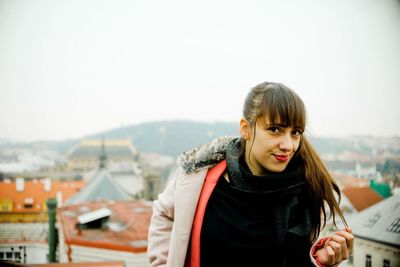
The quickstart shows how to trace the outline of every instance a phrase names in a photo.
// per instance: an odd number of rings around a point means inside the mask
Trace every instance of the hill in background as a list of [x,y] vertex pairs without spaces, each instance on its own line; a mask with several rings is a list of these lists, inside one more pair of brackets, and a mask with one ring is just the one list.
[[[131,139],[134,145],[143,153],[157,153],[176,157],[184,151],[196,146],[210,141],[219,136],[226,136],[239,135],[239,128],[238,123],[216,122],[209,123],[205,122],[183,121],[154,121],[118,128],[85,137],[81,139]],[[70,140],[61,142],[52,146],[61,152],[66,152],[69,147],[75,143],[79,142],[79,140]]]
[[[98,133],[93,135],[85,136],[80,139],[73,139],[57,142],[53,142],[43,141],[31,143],[13,143],[4,141],[0,142],[0,148],[7,146],[40,147],[52,149],[66,155],[73,145],[77,144],[83,139],[131,139],[134,145],[138,148],[141,153],[157,153],[174,157],[189,149],[201,144],[209,142],[215,138],[221,136],[239,136],[239,123],[221,122],[202,122],[177,120],[175,121],[159,121],[149,122],[123,127],[121,127]],[[308,135],[310,141],[318,152],[322,154],[332,153],[336,154],[346,151],[353,151],[371,155],[378,148],[384,145],[383,150],[389,153],[400,154],[399,142],[400,137],[385,138],[365,136],[358,137],[340,138],[317,137]]]
[[[157,153],[175,157],[179,155],[183,152],[198,145],[206,143],[220,136],[239,136],[239,123],[219,122],[213,122],[209,123],[205,122],[185,121],[175,120],[177,121],[158,121],[150,122],[124,127],[114,129],[86,137],[89,138],[104,139],[123,138],[131,139],[133,143],[141,152],[148,153]],[[368,154],[372,154],[372,146],[359,141],[369,140],[369,137],[338,138],[310,136],[308,133],[308,138],[318,152],[322,154],[331,153],[340,153],[344,151],[354,151]]]

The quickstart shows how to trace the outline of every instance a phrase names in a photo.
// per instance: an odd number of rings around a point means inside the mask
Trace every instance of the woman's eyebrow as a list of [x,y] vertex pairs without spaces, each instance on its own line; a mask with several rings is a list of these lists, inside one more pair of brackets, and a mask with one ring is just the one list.
[[[281,123],[273,123],[265,125],[268,127],[272,127],[274,126],[276,127],[287,128],[291,127],[289,125]],[[304,129],[300,126],[294,126],[290,128],[295,129],[299,129],[303,130]]]
[[285,128],[289,126],[288,125],[280,123],[270,123],[272,124],[267,124],[267,126],[276,126]]

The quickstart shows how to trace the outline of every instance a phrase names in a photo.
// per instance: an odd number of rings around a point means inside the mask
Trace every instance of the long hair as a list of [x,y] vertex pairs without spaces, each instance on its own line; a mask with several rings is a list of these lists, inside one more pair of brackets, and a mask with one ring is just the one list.
[[[265,120],[268,118],[270,123],[274,124],[279,121],[282,124],[302,129],[304,132],[306,125],[306,110],[303,102],[299,96],[292,90],[286,86],[280,83],[264,82],[251,89],[246,98],[243,110],[243,117],[250,123],[255,135],[256,123],[260,120]],[[312,228],[311,241],[315,241],[318,237],[321,230],[326,224],[327,220],[332,216],[334,225],[336,226],[335,219],[338,215],[346,226],[347,224],[335,196],[336,192],[340,202],[341,194],[339,188],[334,179],[330,174],[322,161],[312,146],[304,135],[302,135],[299,147],[295,153],[295,157],[300,157],[304,170],[306,182],[310,197],[314,204],[312,207],[312,219],[313,223]],[[327,212],[325,203],[329,209]]]

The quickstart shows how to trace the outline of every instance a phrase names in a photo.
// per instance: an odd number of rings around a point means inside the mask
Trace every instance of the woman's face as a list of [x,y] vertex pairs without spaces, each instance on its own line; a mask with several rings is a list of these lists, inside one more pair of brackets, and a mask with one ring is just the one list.
[[299,146],[302,134],[302,130],[299,128],[295,128],[280,124],[270,124],[268,118],[264,120],[257,120],[255,126],[251,127],[248,121],[243,118],[240,122],[240,130],[242,136],[246,142],[245,147],[245,159],[248,166],[254,175],[262,175],[266,170],[274,172],[283,172],[289,163]]

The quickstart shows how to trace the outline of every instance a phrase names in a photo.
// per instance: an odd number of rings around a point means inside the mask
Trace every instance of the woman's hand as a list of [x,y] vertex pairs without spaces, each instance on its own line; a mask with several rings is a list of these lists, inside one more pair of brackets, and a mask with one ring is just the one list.
[[344,230],[338,231],[334,233],[325,240],[322,247],[316,250],[314,254],[317,262],[322,266],[334,266],[338,264],[344,260],[348,259],[353,250],[354,238],[352,234],[352,230],[346,227]]

